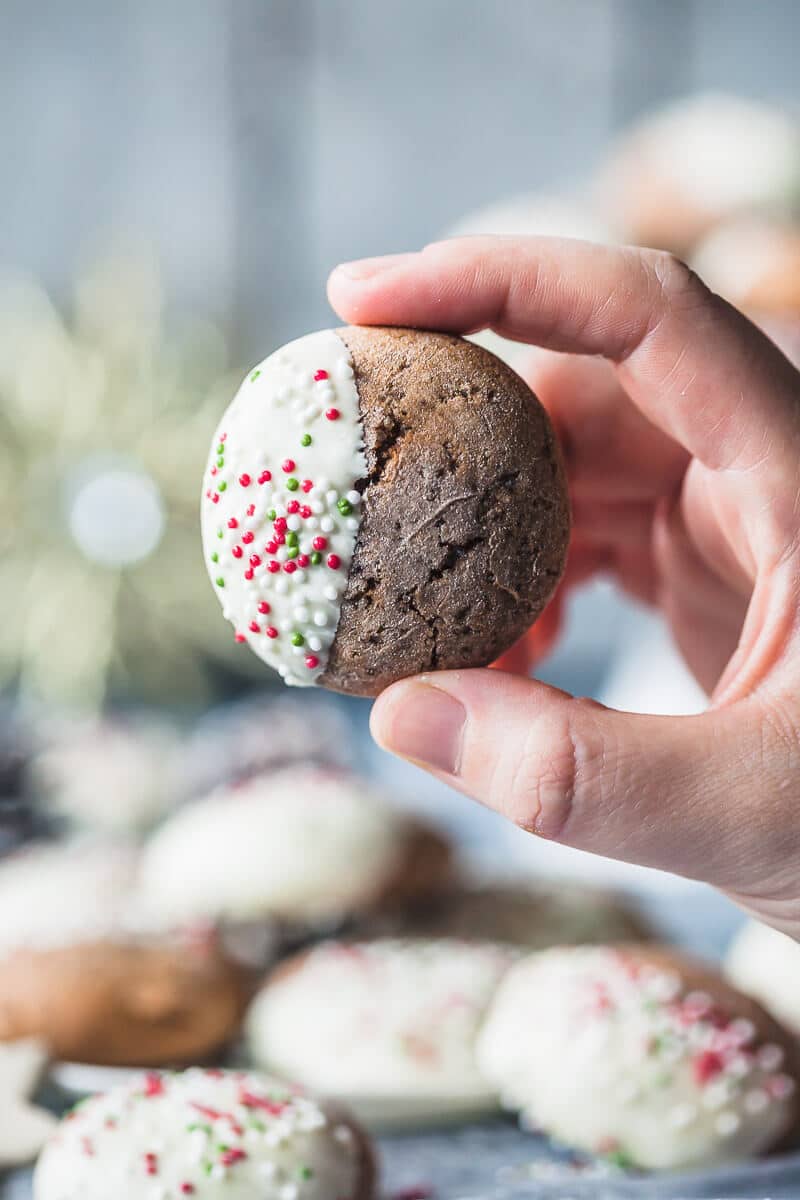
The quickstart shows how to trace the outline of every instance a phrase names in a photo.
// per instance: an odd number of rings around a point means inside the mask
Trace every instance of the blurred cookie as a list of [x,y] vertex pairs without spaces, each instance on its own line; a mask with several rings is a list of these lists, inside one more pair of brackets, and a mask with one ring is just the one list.
[[533,887],[526,881],[499,885],[457,884],[436,902],[406,915],[388,916],[365,924],[367,929],[383,932],[502,942],[534,950],[559,945],[572,945],[646,940],[652,934],[646,923],[625,898],[600,890],[576,886],[572,880]]
[[0,1171],[10,1167],[25,1164],[35,1158],[56,1125],[56,1120],[51,1114],[31,1103],[30,1098],[44,1070],[47,1060],[47,1053],[42,1043],[32,1039],[0,1044]]
[[800,125],[782,109],[730,95],[710,93],[683,98],[648,116],[623,133],[610,154],[598,181],[598,194],[604,208],[622,224],[627,239],[642,245],[665,248],[683,256],[717,223],[738,215],[785,216],[800,209]]
[[232,1039],[237,1030],[245,998],[241,972],[210,950],[202,947],[100,941],[52,949],[20,949],[0,959],[0,1042],[32,1037],[42,1039],[56,1059],[116,1066],[141,1066],[184,1063],[204,1059]]
[[270,921],[296,929],[332,927],[347,917],[387,905],[401,905],[438,892],[449,878],[450,851],[440,834],[395,809],[362,779],[330,769],[299,766],[251,778],[235,788],[219,789],[206,798],[185,806],[156,832],[144,849],[139,880],[140,902],[152,919],[168,927],[191,925],[201,919],[231,923]]
[[725,975],[735,987],[758,1000],[776,1018],[800,1036],[800,944],[785,934],[752,919],[742,927],[729,948],[724,963]]
[[34,842],[0,862],[0,957],[17,947],[52,948],[118,934],[126,928],[137,865],[137,852],[133,845],[123,841],[100,839],[83,839],[72,842]]
[[692,258],[693,267],[709,286],[738,308],[757,319],[762,315],[800,319],[800,224],[750,218],[729,222],[715,228],[695,249]]
[[411,329],[350,327],[307,335],[279,349],[250,373],[219,425],[205,475],[202,511],[203,547],[210,578],[236,636],[293,686],[318,684],[345,693],[372,696],[397,679],[426,671],[488,665],[529,629],[550,598],[564,567],[569,531],[569,507],[560,453],[547,415],[526,384],[500,360],[459,336]]
[[79,1196],[84,1200],[140,1200],[144,1197],[175,1198],[194,1195],[210,1200],[218,1196],[236,1200],[373,1200],[375,1181],[374,1156],[365,1134],[346,1116],[265,1077],[244,1073],[193,1069],[179,1074],[152,1074],[84,1102],[65,1118],[45,1149],[36,1168],[33,1193],[35,1200],[63,1200]]
[[558,1140],[586,1151],[612,1156],[619,1164],[661,1169],[703,1167],[763,1153],[798,1134],[797,1082],[799,1066],[794,1040],[755,1003],[726,985],[715,972],[675,953],[648,947],[550,949],[519,961],[502,980],[478,1040],[477,1063],[511,1108],[520,1109],[527,1121]]
[[479,1074],[474,1057],[475,1039],[489,1001],[515,954],[508,948],[490,944],[449,941],[380,939],[361,943],[324,942],[277,967],[253,1002],[246,1020],[247,1041],[255,1062],[275,1073],[346,1101],[368,1122],[384,1124],[451,1119],[496,1109],[495,1089]]

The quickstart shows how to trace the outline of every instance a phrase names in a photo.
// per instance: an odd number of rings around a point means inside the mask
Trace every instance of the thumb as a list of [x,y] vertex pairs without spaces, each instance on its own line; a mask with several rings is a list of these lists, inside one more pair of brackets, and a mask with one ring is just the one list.
[[[733,708],[691,717],[654,717],[617,712],[585,699],[576,699],[556,689],[494,670],[443,672],[395,683],[376,700],[370,721],[374,737],[382,747],[411,760],[535,834],[602,855],[656,867],[728,887],[741,888],[764,877],[752,854],[753,821],[747,810],[754,797],[746,763],[761,760],[759,790],[762,800],[768,781],[762,731],[758,749],[747,744],[764,723]],[[759,840],[759,859],[782,855],[781,845],[771,846],[769,824]]]

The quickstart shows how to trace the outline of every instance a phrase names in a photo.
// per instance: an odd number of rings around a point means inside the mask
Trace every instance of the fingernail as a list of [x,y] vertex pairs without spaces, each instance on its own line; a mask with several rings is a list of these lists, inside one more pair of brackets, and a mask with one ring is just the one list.
[[463,733],[466,720],[466,711],[462,703],[438,687],[414,682],[396,685],[377,701],[373,709],[372,730],[374,737],[383,748],[426,767],[452,775],[459,774]]
[[368,258],[340,264],[335,268],[334,273],[339,273],[354,281],[362,281],[370,279],[405,263],[416,256],[413,252]]

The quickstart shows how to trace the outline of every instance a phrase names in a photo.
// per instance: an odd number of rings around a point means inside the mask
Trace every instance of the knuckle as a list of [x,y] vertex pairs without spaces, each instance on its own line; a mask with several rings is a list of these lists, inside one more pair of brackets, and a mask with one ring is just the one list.
[[693,309],[699,305],[708,303],[711,298],[711,294],[695,271],[685,262],[671,252],[659,250],[647,250],[643,252],[642,261],[649,275],[652,287],[661,306],[667,308]]
[[508,817],[525,830],[550,839],[567,837],[570,825],[591,799],[604,790],[609,758],[607,742],[596,723],[586,720],[586,709],[582,709],[580,719],[568,711],[532,724],[518,753],[506,768],[502,809]]

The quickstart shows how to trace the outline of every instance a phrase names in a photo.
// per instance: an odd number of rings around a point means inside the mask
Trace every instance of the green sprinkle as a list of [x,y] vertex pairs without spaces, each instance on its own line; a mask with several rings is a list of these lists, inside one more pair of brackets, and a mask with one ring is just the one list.
[[187,1126],[187,1132],[201,1131],[209,1135],[212,1133],[212,1126],[206,1123],[194,1122]]
[[298,1170],[298,1177],[304,1180],[310,1180],[314,1175],[313,1169],[309,1166],[305,1165],[301,1165]]
[[301,445],[306,448],[312,444],[312,436],[308,433],[304,433],[301,438]]
[[256,1119],[252,1119],[249,1123],[249,1127],[257,1132],[263,1133],[266,1132],[266,1127],[263,1122]]
[[273,508],[267,512],[267,519],[271,521],[276,519],[276,510]]
[[261,373],[258,368],[251,373],[250,377],[250,381],[253,382],[259,377]]
[[294,531],[289,531],[286,535],[286,544],[291,547],[298,545],[298,534]]
[[216,551],[211,554],[211,561],[215,563],[218,563],[219,559],[219,555]]
[[352,511],[352,504],[345,498],[340,498],[337,502],[337,507],[340,513],[344,516],[349,515]]
[[206,1175],[210,1175],[213,1169],[213,1163],[209,1161],[205,1161],[203,1164],[203,1170]]
[[310,560],[313,565],[318,565],[322,561],[322,557],[321,553],[317,551],[313,551],[310,557]]
[[305,639],[303,635],[299,632],[295,632],[291,637],[291,641],[294,646],[301,646],[305,643]]
[[221,540],[224,536],[224,533],[222,529],[217,530],[217,538]]
[[622,1169],[631,1169],[636,1165],[632,1157],[625,1150],[619,1149],[606,1154],[605,1158],[610,1164]]
[[287,559],[293,559],[297,557],[299,553],[299,547],[295,546],[290,546],[287,550]]
[[220,443],[217,445],[216,452],[219,456],[220,455],[224,454],[224,443]]
[[229,1145],[223,1143],[219,1143],[217,1147],[218,1153],[226,1153],[230,1149]]
[[216,583],[218,587],[222,588],[225,586],[225,582],[224,577],[220,576],[216,578]]
[[220,455],[217,459],[216,466],[220,468],[224,467],[224,461],[225,463],[224,457]]
[[227,489],[227,482],[223,481],[218,484],[217,490],[221,493]]
[[297,478],[290,476],[286,481],[285,485],[288,490],[293,492],[297,490],[299,486],[299,482]]

